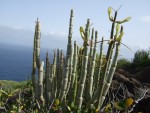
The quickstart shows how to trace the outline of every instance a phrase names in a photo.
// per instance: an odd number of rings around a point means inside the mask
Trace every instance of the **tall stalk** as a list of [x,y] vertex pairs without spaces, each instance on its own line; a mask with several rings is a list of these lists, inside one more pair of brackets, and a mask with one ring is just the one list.
[[54,54],[53,65],[53,71],[52,69],[53,77],[53,87],[54,89],[53,90],[54,98],[56,98],[57,90],[57,77],[56,73],[57,69],[57,61],[56,50],[54,50]]
[[69,77],[68,82],[66,94],[70,93],[70,87],[72,79],[72,75],[73,63],[73,58],[74,48],[72,48],[71,56],[70,60],[69,71],[69,75],[68,79]]
[[46,54],[46,64],[45,77],[45,99],[46,105],[49,105],[50,95],[51,91],[50,93],[51,89],[52,85],[51,87],[50,73],[50,62],[48,52]]
[[103,54],[103,43],[104,41],[103,36],[101,41],[100,48],[100,52],[97,66],[96,70],[95,81],[95,87],[94,87],[96,90],[99,84],[100,78],[102,73],[102,69],[103,65],[102,67],[103,60],[103,56],[102,58]]
[[90,25],[90,21],[88,18],[85,31],[85,37],[84,44],[82,45],[84,45],[83,62],[82,70],[80,79],[79,84],[78,90],[76,103],[77,107],[77,109],[81,110],[81,108],[83,100],[83,95],[85,82],[87,73],[87,69],[88,59],[88,50],[89,46],[88,42],[89,38]]
[[[63,85],[64,71],[64,54],[62,49],[60,53],[60,57],[59,70],[59,83],[61,89],[62,84]],[[61,90],[60,88],[58,92],[59,93],[58,98],[60,95]]]
[[[106,82],[106,78],[109,71],[109,66],[111,65],[113,52],[114,47],[114,43],[116,42],[112,41],[111,41],[109,45],[106,57],[107,62],[104,68],[104,74],[102,76],[100,83],[100,87],[98,92],[99,92],[98,100],[97,109],[101,109],[100,108],[102,104],[101,102],[103,97],[102,98],[103,89],[104,91],[104,86]],[[117,15],[117,10],[115,13],[114,20],[113,20],[111,32],[110,39],[113,39],[115,24],[115,23]]]
[[71,10],[70,18],[69,33],[68,38],[67,51],[66,62],[65,66],[66,64],[65,69],[65,75],[63,80],[63,84],[61,90],[61,94],[59,98],[59,99],[61,102],[66,95],[66,92],[68,83],[69,69],[70,62],[71,58],[72,48],[72,35],[73,21],[73,10]]
[[61,81],[59,72],[60,68],[59,70],[60,66],[60,51],[61,50],[57,49],[57,55],[56,68],[56,79],[57,87],[56,98],[58,98],[60,90],[61,84],[59,83],[61,83],[60,79]]
[[73,61],[73,65],[72,76],[70,88],[70,91],[68,95],[68,99],[69,103],[71,103],[75,104],[75,101],[77,89],[77,45],[75,40],[74,42],[74,48]]
[[37,96],[39,97],[37,97],[43,106],[44,104],[43,89],[43,73],[44,75],[43,70],[44,66],[44,62],[40,60],[40,40],[41,36],[40,27],[40,23],[37,18],[36,27],[36,31],[35,29],[36,33],[35,31],[36,37],[36,53],[35,51],[36,55],[36,65],[38,69],[38,77],[37,90],[36,88],[37,92]]
[[36,29],[37,29],[35,25],[34,41],[33,46],[33,58],[32,71],[32,81],[33,87],[35,90],[36,84],[36,77],[35,79],[36,73]]
[[93,79],[94,73],[95,69],[94,71],[95,67],[96,53],[97,47],[97,43],[98,33],[99,32],[95,31],[95,40],[93,52],[92,59],[91,67],[90,70],[91,70],[90,73],[89,84],[89,88],[88,88],[90,96],[90,100],[92,98],[93,92]]
[[41,101],[42,106],[44,106],[44,100],[45,102],[43,95],[44,90],[43,89],[43,77],[44,71],[43,73],[44,67],[44,62],[42,61],[40,65],[40,68],[38,70],[38,85],[37,83],[38,87],[38,96],[40,103]]
[[[111,84],[113,76],[114,75],[117,64],[119,53],[121,40],[119,40],[116,44],[116,49],[114,57],[110,70],[108,74],[104,88],[104,90],[102,96],[103,97],[100,104],[99,102],[100,105],[100,107],[102,102],[103,103],[103,100],[104,102],[106,96]],[[123,32],[123,27],[121,27],[120,36]]]
[[90,46],[90,50],[88,62],[87,71],[87,75],[86,86],[85,86],[87,90],[85,90],[86,94],[85,92],[86,101],[90,100],[91,96],[90,94],[90,90],[89,86],[90,84],[89,79],[90,81],[91,67],[92,61],[93,51],[93,47],[94,43],[93,45],[94,33],[94,29],[93,27],[91,36],[91,40],[90,44],[91,42]]

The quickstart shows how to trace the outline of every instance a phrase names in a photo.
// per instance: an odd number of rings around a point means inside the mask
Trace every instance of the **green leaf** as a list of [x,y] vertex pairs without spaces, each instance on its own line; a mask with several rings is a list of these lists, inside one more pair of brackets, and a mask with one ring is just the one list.
[[113,17],[111,16],[112,10],[112,8],[110,7],[108,8],[108,12],[109,20],[112,21],[113,21]]
[[115,101],[114,106],[117,110],[123,110],[124,109],[120,104],[120,102],[116,102]]
[[123,24],[121,23],[128,22],[131,18],[132,17],[128,17],[123,20],[121,21],[116,21],[116,23]]
[[8,93],[1,89],[0,91],[0,95],[3,94],[4,94],[8,96]]
[[21,90],[18,88],[16,89],[9,94],[13,94],[12,95],[19,92]]
[[67,108],[70,112],[71,110],[70,106],[67,106]]
[[71,104],[71,108],[74,108],[75,106],[73,101]]
[[104,109],[105,113],[110,113],[112,111],[112,107],[110,103],[105,106],[105,111]]
[[80,27],[80,34],[83,39],[84,41],[85,39],[85,35],[84,28],[82,27]]
[[110,16],[112,12],[112,8],[110,6],[108,9],[108,13]]

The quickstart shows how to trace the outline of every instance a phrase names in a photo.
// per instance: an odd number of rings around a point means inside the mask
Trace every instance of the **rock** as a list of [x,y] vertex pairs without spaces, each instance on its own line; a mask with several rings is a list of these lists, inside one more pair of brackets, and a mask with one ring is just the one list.
[[133,89],[138,87],[142,87],[141,83],[137,80],[135,78],[131,78],[131,76],[128,78],[124,76],[124,75],[117,72],[115,72],[114,77],[114,79],[120,82],[125,84],[127,87],[130,93],[131,92],[133,95],[134,91]]
[[4,107],[0,107],[0,113],[7,113],[6,108]]
[[135,108],[134,111],[142,111],[144,113],[150,113],[150,96],[149,98],[145,98],[138,103]]
[[[115,72],[111,86],[111,89],[113,93],[118,93],[118,95],[116,95],[118,99],[121,99],[124,94],[125,94],[124,89],[125,91],[124,87],[126,86],[128,94],[126,94],[126,97],[129,97],[134,98],[135,96],[135,90],[139,88],[144,89],[142,88],[147,89],[149,89],[149,91],[148,91],[143,99],[139,101],[138,105],[137,103],[132,113],[138,112],[142,111],[140,112],[146,113],[150,113],[150,66],[146,68],[135,75],[135,76],[125,71],[120,69]],[[119,89],[119,88],[121,84],[124,84],[120,87],[123,87]]]
[[150,83],[150,66],[149,66],[145,68],[141,71],[136,74],[135,75],[136,78],[143,83]]
[[122,69],[118,69],[117,71],[116,69],[116,72],[123,75],[128,78],[133,78],[133,75],[129,73]]

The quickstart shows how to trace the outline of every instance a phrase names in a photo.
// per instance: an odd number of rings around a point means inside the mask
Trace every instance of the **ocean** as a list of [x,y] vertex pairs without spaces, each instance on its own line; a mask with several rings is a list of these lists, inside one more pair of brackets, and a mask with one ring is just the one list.
[[[32,60],[33,48],[31,47],[25,47],[21,46],[4,44],[0,44],[0,80],[7,80],[22,81],[26,80],[31,76],[32,68]],[[41,60],[45,60],[46,52],[48,50],[44,49],[41,49]],[[53,56],[52,53],[52,49],[51,52],[50,56]],[[50,57],[51,61],[53,59]]]
[[[33,48],[31,47],[26,47],[21,45],[17,45],[5,44],[0,43],[0,80],[7,80],[22,81],[26,80],[31,76],[32,68],[32,62],[33,52]],[[41,51],[41,59],[42,61],[45,60],[47,49],[42,48]],[[52,63],[53,57],[53,53],[52,49],[48,49],[49,53],[49,55],[51,63]],[[125,56],[124,54],[123,56]]]

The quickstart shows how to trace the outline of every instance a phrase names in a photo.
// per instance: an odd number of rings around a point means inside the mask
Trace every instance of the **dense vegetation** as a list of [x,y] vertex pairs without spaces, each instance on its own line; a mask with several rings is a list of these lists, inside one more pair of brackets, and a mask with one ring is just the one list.
[[135,52],[134,57],[132,60],[133,61],[130,61],[124,58],[118,60],[117,70],[118,68],[123,69],[129,72],[134,74],[140,71],[145,68],[145,67],[150,66],[150,50],[139,50]]

